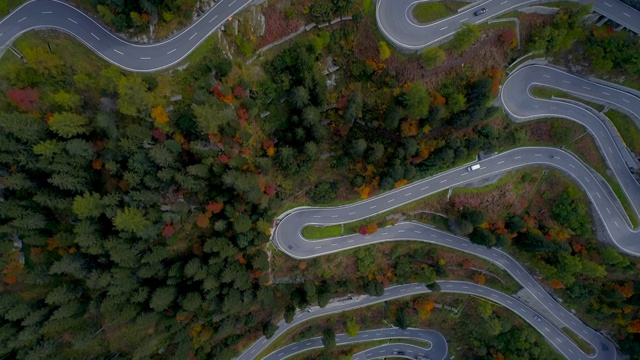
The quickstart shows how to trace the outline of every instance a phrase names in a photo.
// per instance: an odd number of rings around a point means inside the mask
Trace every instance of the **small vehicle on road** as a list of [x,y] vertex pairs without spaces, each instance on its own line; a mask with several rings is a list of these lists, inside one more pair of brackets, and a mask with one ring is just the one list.
[[487,9],[486,8],[482,8],[480,9],[479,9],[474,12],[474,16],[478,16],[483,14],[486,13]]
[[393,355],[405,355],[405,352],[403,351],[393,351]]
[[541,318],[537,315],[534,315],[534,319],[538,321],[539,322],[541,322]]
[[472,171],[480,169],[480,165],[478,164],[474,164],[476,165],[472,165],[467,168],[468,171]]

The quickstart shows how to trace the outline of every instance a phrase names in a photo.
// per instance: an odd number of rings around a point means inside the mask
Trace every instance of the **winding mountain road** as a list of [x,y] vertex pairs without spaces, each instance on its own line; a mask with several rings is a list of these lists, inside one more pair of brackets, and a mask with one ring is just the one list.
[[[590,360],[588,359],[612,360],[617,358],[615,347],[610,341],[577,320],[566,315],[559,315],[563,318],[562,323],[592,345],[595,354],[590,356],[583,353],[556,324],[517,299],[494,289],[473,283],[461,281],[437,281],[444,293],[466,294],[485,299],[503,306],[514,312],[544,336],[555,349],[569,359]],[[262,337],[240,355],[237,360],[252,360],[280,336],[290,329],[311,319],[319,317],[351,310],[407,296],[431,293],[425,285],[416,283],[388,287],[382,296],[378,297],[363,295],[350,300],[329,304],[326,308],[313,307],[306,311],[298,312],[291,323],[287,324],[282,320],[277,324],[279,327],[275,334],[269,339]],[[337,345],[352,344],[383,339],[401,339],[412,338],[430,342],[431,346],[416,353],[416,349],[395,342],[390,349],[404,351],[412,357],[422,354],[433,360],[444,360],[448,354],[448,346],[443,336],[435,331],[411,329],[404,331],[397,328],[362,331],[356,337],[350,338],[343,334],[337,336]],[[270,360],[282,359],[308,350],[323,347],[319,337],[300,341],[278,349],[263,358]],[[359,353],[358,358],[378,358],[390,355],[387,349],[376,347]]]
[[[500,250],[476,245],[463,238],[414,222],[404,222],[381,229],[370,235],[353,234],[322,240],[307,240],[302,235],[302,228],[311,225],[329,225],[355,221],[379,214],[440,191],[526,166],[542,166],[555,168],[567,174],[584,190],[613,241],[623,251],[633,255],[640,255],[640,236],[636,230],[631,229],[627,215],[620,211],[621,206],[609,185],[571,153],[561,149],[542,147],[525,147],[511,150],[478,162],[480,169],[470,172],[466,166],[453,169],[363,201],[344,206],[328,208],[302,208],[294,209],[282,215],[273,234],[273,241],[277,247],[290,256],[301,259],[314,257],[379,242],[410,240],[439,244],[482,257],[501,267],[534,296],[537,302],[555,316],[554,322],[559,322],[584,338],[600,351],[595,357],[605,359],[615,358],[612,344],[598,333],[584,324],[546,292],[518,262]],[[547,66],[530,65],[522,67],[511,75],[502,88],[501,99],[508,114],[517,121],[525,121],[543,117],[563,117],[580,123],[586,127],[596,140],[615,176],[621,184],[635,211],[640,208],[640,187],[628,170],[614,137],[598,117],[581,107],[558,100],[535,99],[529,92],[531,86],[546,86],[560,89],[581,96],[597,99],[620,107],[632,114],[640,114],[640,99],[631,92],[626,92],[602,83],[596,83]],[[568,350],[569,343],[555,343],[552,334],[541,333],[569,359],[585,358],[586,354]],[[507,303],[501,304],[518,313],[516,308]]]
[[[425,341],[431,344],[425,348],[405,343],[396,343],[374,347],[353,355],[352,359],[363,359],[380,358],[394,355],[394,352],[402,351],[409,357],[414,358],[420,355],[436,360],[445,360],[448,350],[446,339],[438,332],[432,330],[412,329],[403,330],[396,328],[385,328],[381,329],[369,330],[359,332],[356,336],[350,337],[346,334],[336,334],[336,345],[356,344],[366,342],[390,339],[407,339]],[[280,360],[313,349],[324,348],[320,337],[315,338],[302,340],[279,349],[275,351],[263,358],[265,360]]]
[[[464,293],[485,298],[502,305],[517,313],[539,331],[558,350],[569,359],[615,359],[617,355],[613,344],[599,333],[588,327],[558,303],[511,257],[498,249],[490,249],[472,244],[467,240],[418,223],[403,222],[366,236],[356,234],[326,240],[310,241],[302,237],[301,228],[313,224],[338,224],[366,218],[451,187],[493,176],[524,166],[545,166],[558,169],[571,176],[586,193],[616,245],[629,254],[640,255],[640,239],[637,232],[630,228],[627,216],[618,210],[621,206],[608,185],[593,175],[592,171],[571,153],[559,149],[538,147],[514,149],[479,162],[480,169],[468,172],[466,167],[456,168],[352,205],[332,208],[300,208],[289,212],[282,217],[273,235],[273,241],[282,251],[295,258],[310,258],[383,241],[413,240],[438,244],[467,252],[486,259],[503,268],[531,293],[538,306],[545,307],[554,319],[534,320],[535,311],[508,295],[475,284],[460,282],[439,282],[444,292]],[[55,0],[31,0],[0,21],[0,47],[5,47],[21,34],[32,29],[52,28],[68,32],[108,61],[127,70],[143,72],[154,71],[177,64],[228,18],[248,5],[252,0],[222,0],[191,26],[166,41],[149,45],[132,44],[113,34],[88,16],[65,3]],[[604,84],[589,81],[550,67],[526,66],[512,74],[503,86],[501,97],[505,110],[516,122],[549,116],[567,118],[585,125],[594,137],[608,163],[636,212],[640,209],[640,188],[626,168],[619,143],[597,116],[581,107],[561,101],[536,99],[529,95],[529,88],[534,85],[548,86],[614,104],[637,116],[640,112],[640,97]],[[478,22],[535,1],[487,0],[450,18],[426,26],[414,23],[408,13],[415,0],[378,0],[376,15],[379,27],[385,36],[397,46],[410,50],[420,49],[448,37],[465,22]],[[363,297],[359,300],[297,314],[293,324],[297,324],[310,318],[408,295],[429,292],[422,284],[407,284],[386,289],[382,297]],[[640,13],[615,1],[595,0],[595,9],[633,30],[640,22]],[[556,325],[562,324],[581,336],[598,351],[594,356],[586,356]],[[271,342],[263,338],[252,345],[240,358],[249,360]],[[446,346],[432,333],[432,346],[428,351],[446,351]],[[487,8],[488,12],[475,18],[471,13],[481,6]],[[274,339],[290,326],[282,321]],[[299,351],[291,346],[290,351]]]
[[176,35],[165,41],[146,45],[134,44],[114,34],[86,14],[64,2],[56,0],[31,0],[14,11],[0,22],[0,48],[5,47],[26,31],[37,29],[56,29],[68,33],[83,43],[104,59],[111,63],[129,71],[144,72],[152,72],[175,65],[183,59],[229,18],[250,4],[254,0],[221,0],[194,23]]
[[[419,23],[413,18],[412,11],[415,5],[425,0],[377,0],[376,17],[378,27],[383,35],[398,48],[408,51],[418,51],[430,46],[436,45],[454,35],[457,30],[465,23],[478,24],[510,11],[527,6],[541,4],[553,1],[535,0],[487,0],[479,1],[450,17],[426,24]],[[595,11],[608,17],[623,25],[636,33],[640,33],[640,12],[616,0],[579,0],[575,2],[586,4],[591,2]],[[486,13],[477,16],[473,13],[480,8],[487,8]]]

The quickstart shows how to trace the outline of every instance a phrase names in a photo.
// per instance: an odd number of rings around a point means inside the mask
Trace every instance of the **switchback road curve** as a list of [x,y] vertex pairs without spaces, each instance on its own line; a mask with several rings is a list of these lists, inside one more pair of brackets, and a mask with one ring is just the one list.
[[[538,65],[529,65],[521,68],[509,76],[501,91],[501,100],[504,108],[513,121],[526,121],[546,117],[556,117],[565,118],[581,124],[591,133],[610,169],[621,186],[635,213],[640,215],[640,186],[627,167],[621,152],[625,150],[617,134],[612,134],[600,118],[583,107],[559,100],[538,99],[530,95],[530,89],[534,86],[543,86],[561,90],[583,98],[592,99],[614,105],[640,120],[640,99],[633,93],[582,78],[551,67]],[[626,214],[611,210],[610,203],[599,194],[585,189],[611,238],[621,250],[633,255],[640,255],[640,233],[632,229]],[[573,172],[573,168],[567,168],[568,172]]]
[[68,33],[83,43],[104,59],[111,63],[129,71],[144,72],[155,71],[175,65],[183,59],[229,18],[250,4],[254,0],[221,0],[212,8],[194,23],[176,35],[165,41],[147,45],[135,44],[121,38],[79,10],[66,3],[56,0],[33,0],[26,3],[6,17],[0,21],[0,48],[9,44],[24,32],[35,29],[57,29]]
[[[411,13],[415,5],[426,0],[378,0],[376,7],[376,19],[378,27],[384,36],[398,48],[408,51],[418,51],[430,46],[436,45],[450,37],[465,23],[477,24],[518,8],[553,1],[527,0],[489,0],[479,1],[473,6],[469,7],[453,16],[427,24],[420,24],[415,21]],[[579,0],[575,2],[586,4],[592,3],[595,11],[608,17],[637,33],[640,33],[640,12],[616,0]],[[473,13],[480,8],[486,8],[487,12],[478,16]]]
[[[592,356],[585,355],[560,328],[537,312],[517,299],[494,289],[474,283],[459,281],[438,281],[442,292],[469,295],[485,299],[498,304],[514,312],[544,336],[555,349],[569,359],[587,360],[591,359],[614,360],[617,356],[614,345],[599,334],[570,319],[565,319],[565,325],[578,334],[593,346],[596,354]],[[311,319],[355,309],[407,296],[426,294],[431,292],[424,284],[414,283],[386,288],[384,294],[379,297],[364,295],[345,301],[329,304],[326,308],[313,307],[306,311],[298,312],[291,323],[287,324],[282,319],[278,324],[279,328],[270,339],[262,337],[240,355],[237,360],[248,360],[253,359],[268,346],[288,330]],[[356,337],[350,338],[343,334],[337,336],[337,343],[341,345],[358,343],[383,339],[403,339],[412,338],[427,341],[432,345],[424,349],[416,349],[400,343],[392,344],[392,348],[374,347],[358,354],[353,359],[368,359],[389,356],[388,350],[398,350],[403,351],[412,358],[422,353],[432,360],[445,360],[448,354],[448,346],[443,336],[435,331],[411,329],[405,330],[392,328],[360,332]],[[300,341],[276,350],[266,356],[265,360],[283,359],[308,350],[322,347],[320,337]]]
[[[614,242],[625,252],[640,256],[640,241],[637,231],[630,228],[627,216],[618,210],[621,206],[607,183],[595,177],[591,170],[572,154],[560,149],[540,147],[514,149],[479,162],[480,168],[469,172],[466,167],[456,168],[364,201],[345,206],[329,208],[299,208],[284,214],[273,233],[273,241],[282,251],[295,258],[310,258],[364,245],[386,241],[413,240],[440,244],[473,254],[493,262],[508,272],[561,322],[588,341],[596,348],[607,349],[612,347],[610,342],[581,322],[559,304],[512,258],[498,249],[490,249],[472,244],[467,239],[455,236],[418,223],[406,222],[382,229],[371,235],[354,234],[323,240],[309,241],[301,235],[302,228],[309,225],[330,225],[360,220],[392,209],[445,189],[521,167],[539,165],[558,169],[569,175],[585,191]],[[543,85],[602,100],[623,108],[630,113],[639,114],[640,99],[634,95],[606,85],[589,81],[550,67],[542,66],[526,66],[513,73],[503,86],[501,98],[506,111],[519,122],[542,117],[563,117],[583,124],[595,138],[605,158],[635,209],[639,208],[640,188],[629,172],[612,135],[596,116],[580,107],[560,101],[537,99],[530,96],[529,88],[534,85]],[[571,358],[578,358],[586,354],[573,356],[562,353]]]
[[[368,359],[390,357],[396,357],[398,351],[404,352],[406,357],[414,358],[419,355],[435,360],[445,360],[448,350],[446,339],[438,332],[432,330],[412,329],[403,330],[396,328],[385,328],[381,329],[369,330],[359,332],[356,336],[350,337],[346,334],[336,334],[336,345],[345,345],[389,339],[408,339],[428,342],[430,345],[424,348],[405,343],[396,343],[374,347],[363,351],[353,355],[351,360],[362,359]],[[302,340],[279,349],[264,357],[263,360],[281,360],[294,355],[313,349],[323,348],[322,340],[319,336],[315,338]]]

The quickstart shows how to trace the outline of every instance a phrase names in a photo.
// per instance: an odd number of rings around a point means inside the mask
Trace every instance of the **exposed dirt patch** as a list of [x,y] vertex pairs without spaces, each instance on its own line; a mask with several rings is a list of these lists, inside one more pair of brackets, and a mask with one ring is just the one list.
[[434,69],[426,69],[419,58],[413,58],[406,60],[402,60],[397,57],[392,55],[386,62],[388,68],[391,74],[397,78],[400,83],[422,82],[429,88],[434,89],[447,77],[460,72],[464,72],[472,78],[480,75],[492,67],[504,67],[509,61],[510,57],[508,47],[500,39],[503,30],[491,30],[482,34],[480,40],[461,55],[451,52],[447,53],[447,60],[441,65]]
[[265,32],[258,44],[258,48],[260,48],[271,43],[296,31],[304,25],[304,19],[297,17],[288,18],[285,13],[285,6],[283,2],[278,2],[280,3],[273,4],[264,8],[263,13],[265,16]]

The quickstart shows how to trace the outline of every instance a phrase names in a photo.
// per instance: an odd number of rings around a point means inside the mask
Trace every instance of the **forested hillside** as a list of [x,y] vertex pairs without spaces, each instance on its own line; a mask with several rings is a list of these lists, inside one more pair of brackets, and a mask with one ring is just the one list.
[[[26,56],[28,63],[5,64],[1,78],[5,96],[0,97],[0,178],[2,202],[0,213],[3,279],[0,289],[0,314],[4,318],[0,327],[1,356],[12,358],[87,358],[121,354],[135,358],[149,358],[153,353],[183,359],[188,355],[208,354],[215,358],[230,358],[234,347],[252,329],[259,331],[272,315],[283,309],[281,298],[289,298],[289,288],[276,292],[274,287],[264,287],[269,262],[262,246],[267,243],[275,188],[268,180],[272,160],[264,153],[253,154],[243,143],[251,137],[228,101],[219,101],[208,87],[227,76],[232,64],[221,58],[214,58],[180,77],[126,75],[91,56],[92,61],[79,63],[47,52],[45,42],[34,40]],[[167,111],[169,90],[177,80],[192,85],[188,99],[175,103],[171,122]],[[221,135],[216,139],[208,137],[219,130]],[[204,78],[199,86],[195,78]]]

